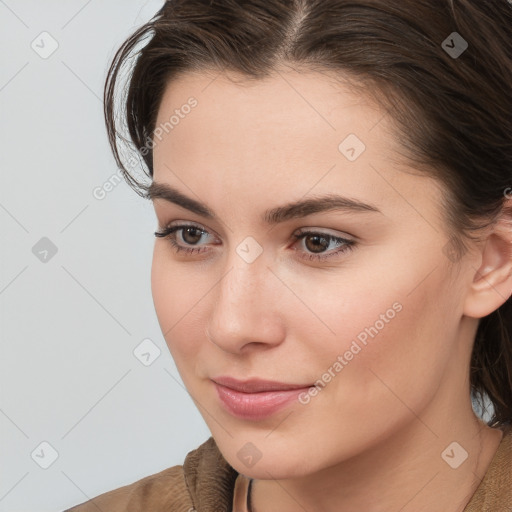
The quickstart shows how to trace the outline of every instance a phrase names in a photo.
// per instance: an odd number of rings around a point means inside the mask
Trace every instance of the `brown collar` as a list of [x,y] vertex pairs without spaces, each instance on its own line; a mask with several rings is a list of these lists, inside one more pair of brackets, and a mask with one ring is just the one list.
[[220,452],[214,440],[211,436],[207,441],[186,456],[183,466],[185,481],[195,509],[201,512],[217,512],[231,510],[234,489],[234,485],[238,472],[228,464]]
[[483,478],[463,512],[512,512],[512,424],[502,428],[504,434],[499,446]]

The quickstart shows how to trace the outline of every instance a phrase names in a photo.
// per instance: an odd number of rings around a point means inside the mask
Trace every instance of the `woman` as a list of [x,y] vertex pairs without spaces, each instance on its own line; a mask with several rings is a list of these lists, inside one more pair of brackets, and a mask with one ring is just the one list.
[[[383,0],[172,0],[118,49],[107,78],[105,109],[109,139],[119,166],[136,192],[152,201],[158,221],[152,269],[152,294],[161,329],[184,382],[213,436],[189,455],[183,463],[69,509],[73,511],[278,511],[452,512],[512,511],[512,105],[512,6],[505,0],[406,0],[398,2]],[[115,104],[120,76],[135,46],[149,36],[149,41],[140,51],[123,101],[130,142],[143,158],[151,183],[138,182],[132,171],[138,159],[122,160]]]

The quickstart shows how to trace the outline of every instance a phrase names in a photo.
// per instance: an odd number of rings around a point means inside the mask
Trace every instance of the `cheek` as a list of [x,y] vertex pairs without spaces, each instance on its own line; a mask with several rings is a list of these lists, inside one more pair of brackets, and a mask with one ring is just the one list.
[[[201,283],[194,281],[189,270],[185,270],[185,266],[171,261],[168,253],[170,249],[155,246],[151,270],[151,287],[154,306],[161,330],[172,355],[178,366],[182,360],[191,360],[186,356],[197,352],[194,340],[203,340],[205,335],[198,335],[197,330],[203,325],[195,318],[199,310],[198,301],[207,294],[208,288],[201,289]],[[196,333],[191,329],[196,329]]]
[[[384,273],[380,282],[357,279],[358,283],[331,282],[323,294],[311,295],[310,307],[321,313],[321,318],[334,334],[314,321],[316,329],[301,332],[304,340],[314,340],[304,352],[303,362],[315,361],[316,374],[310,375],[320,389],[314,399],[328,411],[349,407],[355,421],[368,420],[369,411],[374,411],[376,421],[383,414],[389,415],[391,411],[408,414],[405,404],[418,411],[430,400],[446,372],[452,356],[458,322],[455,298],[451,297],[441,273],[432,275],[416,288],[418,281],[417,275],[427,275],[420,270],[391,276]],[[302,326],[305,330],[311,319],[302,319]]]

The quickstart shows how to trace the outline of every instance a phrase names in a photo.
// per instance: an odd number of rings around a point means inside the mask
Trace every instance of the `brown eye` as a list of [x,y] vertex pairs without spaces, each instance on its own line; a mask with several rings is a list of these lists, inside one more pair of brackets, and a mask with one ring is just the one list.
[[329,247],[329,242],[328,237],[316,235],[307,235],[304,239],[306,248],[310,251],[315,253],[320,252],[324,250]]
[[[178,225],[174,226],[167,226],[162,231],[154,233],[156,237],[159,237],[168,239],[175,251],[179,252],[183,251],[187,254],[202,252],[205,252],[203,245],[198,243],[204,236],[206,240],[209,234],[209,232],[197,226],[191,225]],[[179,243],[177,233],[181,232],[180,238],[181,240]]]
[[[303,242],[304,250],[298,251],[305,254],[300,258],[320,261],[345,253],[354,249],[356,245],[355,240],[346,239],[341,237],[336,237],[326,233],[308,231],[293,235],[298,240]],[[332,243],[337,244],[337,248],[330,251],[327,250]]]
[[193,245],[200,241],[202,236],[203,236],[204,232],[198,228],[192,226],[190,227],[182,228],[181,231],[182,235],[181,236],[183,241],[187,244]]

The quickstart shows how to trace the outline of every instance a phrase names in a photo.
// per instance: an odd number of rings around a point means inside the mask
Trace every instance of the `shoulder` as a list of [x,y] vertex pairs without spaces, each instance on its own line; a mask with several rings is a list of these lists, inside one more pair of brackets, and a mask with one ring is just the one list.
[[107,492],[62,512],[97,512],[101,510],[112,512],[139,512],[143,510],[174,512],[191,512],[198,503],[211,502],[228,502],[232,493],[232,488],[237,474],[234,469],[229,466],[220,453],[212,437],[193,451],[188,453],[183,465],[174,466],[119,488]]
[[97,512],[101,510],[112,512],[139,512],[144,507],[148,510],[160,510],[157,507],[171,502],[184,511],[189,510],[182,507],[190,502],[190,497],[185,484],[183,466],[177,465],[124,486],[104,493],[92,499],[64,511],[65,512]]

